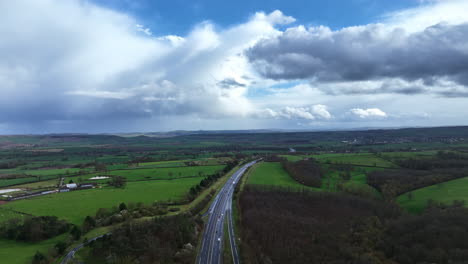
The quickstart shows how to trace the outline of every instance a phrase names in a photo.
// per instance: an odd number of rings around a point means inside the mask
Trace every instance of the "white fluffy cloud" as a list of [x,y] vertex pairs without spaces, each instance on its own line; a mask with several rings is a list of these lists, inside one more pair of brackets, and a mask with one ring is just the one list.
[[310,107],[294,107],[288,106],[278,111],[273,110],[269,108],[259,111],[254,114],[258,117],[265,118],[274,118],[297,119],[313,120],[320,119],[325,120],[333,118],[325,105],[314,105]]
[[383,118],[387,117],[387,114],[381,110],[377,108],[372,108],[366,109],[356,108],[350,110],[350,113],[360,118],[366,119],[371,118]]

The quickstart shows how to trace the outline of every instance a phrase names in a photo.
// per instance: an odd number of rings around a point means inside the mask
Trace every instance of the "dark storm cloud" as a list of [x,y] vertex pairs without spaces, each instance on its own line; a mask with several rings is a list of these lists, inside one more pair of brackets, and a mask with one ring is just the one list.
[[238,82],[235,79],[231,78],[227,78],[223,80],[219,82],[218,81],[218,86],[223,88],[228,89],[235,87],[246,87],[246,85]]
[[[246,53],[250,61],[258,71],[265,77],[277,80],[284,79],[308,79],[319,82],[349,82],[390,78],[405,80],[407,82],[422,81],[426,87],[433,86],[441,77],[456,84],[464,86],[468,86],[468,24],[450,25],[439,24],[427,28],[421,32],[409,34],[402,29],[391,29],[384,25],[371,25],[359,27],[346,28],[338,31],[332,31],[325,27],[320,27],[307,29],[300,27],[289,29],[277,37],[263,40],[250,49]],[[405,87],[396,92],[412,94],[424,92],[423,87]],[[388,92],[388,87],[383,87],[383,92]]]

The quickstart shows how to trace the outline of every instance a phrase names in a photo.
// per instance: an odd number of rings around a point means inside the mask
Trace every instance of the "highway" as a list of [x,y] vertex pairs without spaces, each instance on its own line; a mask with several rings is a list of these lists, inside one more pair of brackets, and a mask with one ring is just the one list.
[[243,166],[233,174],[219,192],[208,210],[208,220],[201,241],[201,247],[197,259],[197,263],[202,264],[213,264],[222,263],[223,255],[224,223],[226,215],[229,214],[228,225],[232,255],[234,264],[239,264],[239,259],[236,246],[232,221],[232,212],[231,208],[232,202],[232,197],[234,192],[235,186],[244,173],[248,168],[256,163],[256,160]]

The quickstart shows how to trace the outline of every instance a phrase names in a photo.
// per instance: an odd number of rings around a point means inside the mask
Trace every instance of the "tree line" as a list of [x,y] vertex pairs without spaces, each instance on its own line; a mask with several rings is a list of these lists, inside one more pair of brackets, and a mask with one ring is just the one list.
[[26,216],[23,221],[17,218],[10,219],[0,226],[0,237],[11,240],[29,242],[36,242],[48,239],[64,233],[70,229],[71,225],[64,220],[60,220],[54,216],[44,216],[34,217]]
[[189,193],[187,197],[189,201],[191,201],[196,198],[199,193],[210,186],[220,178],[229,172],[233,169],[239,164],[239,160],[234,160],[227,163],[223,170],[212,175],[207,176],[203,179],[201,180],[199,184],[190,188]]

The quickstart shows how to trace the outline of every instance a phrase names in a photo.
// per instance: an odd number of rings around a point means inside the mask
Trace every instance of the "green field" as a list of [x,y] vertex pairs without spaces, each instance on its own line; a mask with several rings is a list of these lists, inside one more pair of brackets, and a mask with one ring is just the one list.
[[317,190],[316,188],[305,186],[297,182],[289,176],[287,172],[283,168],[281,164],[276,162],[263,162],[258,165],[255,168],[249,176],[247,184],[258,185],[265,185],[286,187],[302,189],[306,189]]
[[42,253],[46,254],[50,248],[53,248],[56,243],[65,239],[68,234],[62,234],[62,235],[37,243],[33,243],[19,242],[1,239],[0,240],[0,263],[11,264],[30,264],[33,256],[37,251],[41,251]]
[[[59,175],[74,174],[78,173],[78,172],[83,169],[73,168],[64,168],[60,169],[49,169],[33,170],[25,171],[24,173],[31,175],[38,176],[46,176]],[[91,171],[90,167],[82,170],[86,171]]]
[[0,206],[18,211],[38,216],[55,216],[69,221],[74,224],[81,225],[85,216],[89,215],[94,216],[98,208],[109,208],[116,206],[122,202],[138,202],[151,203],[155,201],[176,200],[183,198],[190,188],[200,182],[201,177],[183,179],[139,182],[129,182],[125,189],[111,188],[93,189],[54,194],[34,198],[30,199],[11,202]]
[[380,198],[382,197],[381,193],[378,190],[371,186],[367,184],[367,177],[365,174],[357,172],[353,172],[350,180],[348,181],[343,184],[343,188],[349,192],[354,193],[358,193],[368,196],[366,197]]
[[279,157],[285,158],[289,161],[294,162],[302,160],[307,157],[311,157],[310,156],[302,155],[279,155]]
[[55,187],[58,185],[59,180],[57,179],[53,179],[51,180],[41,181],[37,181],[30,183],[15,185],[14,188],[36,189],[40,188]]
[[125,177],[130,181],[150,179],[173,179],[183,177],[196,176],[200,176],[200,172],[204,176],[211,175],[223,169],[225,165],[217,165],[213,166],[196,166],[186,167],[164,168],[133,169],[121,170],[117,170],[111,171],[104,173],[93,173],[92,176],[86,178],[90,178],[96,175],[108,175],[121,176]]
[[179,161],[167,161],[149,162],[139,163],[138,166],[140,168],[152,168],[152,167],[156,168],[160,167],[164,168],[165,167],[181,167],[186,166],[185,161],[181,160]]
[[464,178],[458,179],[435,185],[430,186],[416,190],[411,192],[412,193],[412,197],[407,193],[399,196],[397,200],[400,205],[407,210],[412,213],[419,213],[427,207],[427,204],[430,199],[447,205],[451,204],[455,200],[461,200],[468,201],[468,177]]
[[0,206],[0,223],[8,220],[9,219],[18,218],[22,218],[25,216],[19,213],[15,212],[14,212],[10,210],[5,209]]
[[398,166],[390,162],[376,156],[374,154],[366,153],[334,154],[332,154],[327,154],[313,155],[313,158],[317,159],[320,163],[337,163],[350,164],[360,166],[382,167],[389,168],[394,168]]
[[1,179],[0,182],[0,187],[10,186],[15,185],[26,183],[34,182],[38,180],[37,179],[36,177],[26,177],[26,178],[8,179]]
[[397,159],[419,158],[426,158],[431,157],[437,154],[437,151],[421,151],[419,152],[385,152],[381,153],[382,156],[386,158]]
[[350,164],[360,166],[382,167],[389,168],[393,168],[397,167],[396,165],[371,153],[323,153],[325,154],[305,155],[280,155],[280,157],[284,157],[290,161],[294,162],[298,161],[311,157],[322,163],[335,163]]

